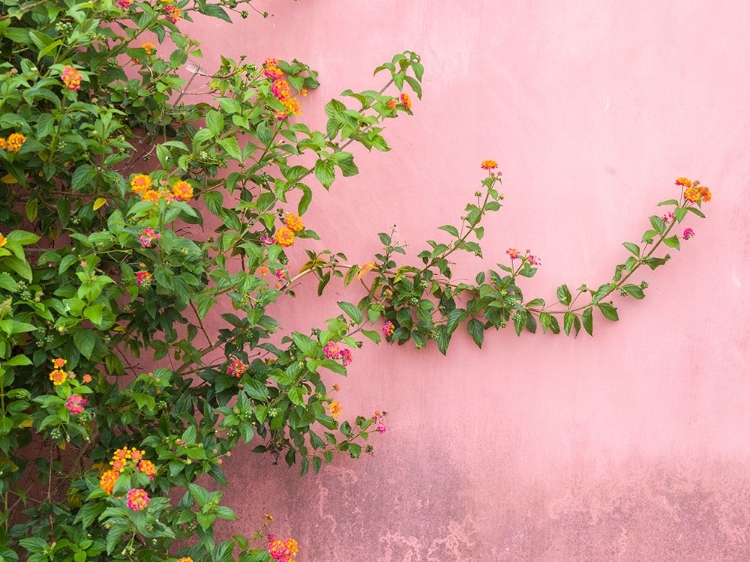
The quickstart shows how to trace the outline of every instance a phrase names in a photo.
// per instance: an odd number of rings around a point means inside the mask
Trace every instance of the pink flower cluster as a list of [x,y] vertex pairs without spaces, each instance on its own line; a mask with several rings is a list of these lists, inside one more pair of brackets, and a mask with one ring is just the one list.
[[144,247],[148,248],[152,247],[152,242],[161,238],[161,235],[156,232],[154,228],[148,227],[143,230],[141,235],[139,237],[140,244]]
[[387,430],[384,420],[385,416],[387,416],[387,412],[376,411],[375,414],[376,427],[375,428],[378,433],[381,434],[385,433]]
[[81,414],[84,410],[87,402],[86,398],[76,394],[72,394],[66,401],[65,405],[70,413],[76,415]]
[[239,358],[233,357],[227,368],[227,374],[234,377],[241,377],[247,369],[247,367]]
[[327,359],[341,359],[344,366],[348,366],[353,360],[353,355],[350,349],[346,348],[341,348],[336,342],[329,342],[322,348]]
[[141,511],[145,509],[149,503],[150,499],[146,491],[142,489],[132,489],[128,491],[126,499],[127,506],[134,511]]
[[684,240],[688,240],[695,236],[695,233],[692,228],[686,228],[683,233],[683,238]]
[[390,321],[386,321],[382,327],[381,326],[381,331],[384,335],[387,338],[391,336],[392,336],[395,331],[395,327],[393,323]]
[[274,534],[268,534],[268,551],[272,559],[281,562],[295,562],[295,557],[299,550],[297,541],[293,538],[288,538],[285,540],[277,539]]

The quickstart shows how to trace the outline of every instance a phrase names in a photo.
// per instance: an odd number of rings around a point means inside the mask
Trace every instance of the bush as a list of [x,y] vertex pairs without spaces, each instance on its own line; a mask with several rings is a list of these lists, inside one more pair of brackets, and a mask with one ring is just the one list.
[[[343,374],[365,341],[436,346],[443,354],[460,325],[480,347],[487,329],[512,325],[515,331],[593,332],[593,311],[615,321],[619,316],[610,294],[643,298],[646,285],[627,283],[641,265],[656,269],[670,258],[655,255],[662,244],[679,250],[680,240],[671,231],[711,196],[699,183],[680,178],[681,198],[663,202],[674,209],[664,217],[653,216],[640,244],[624,243],[632,255],[616,268],[612,280],[595,289],[558,287],[556,304],[524,298],[518,282],[537,273],[539,257],[508,248],[509,264],[478,274],[474,284],[452,282],[451,259],[459,251],[481,256],[482,217],[501,208],[501,176],[493,160],[480,164],[487,174],[457,225],[441,225],[445,242],[432,241],[418,254],[422,267],[399,265],[397,258],[407,250],[388,233],[379,234],[384,249],[365,265],[349,264],[341,253],[306,250],[307,262],[291,268],[285,251],[299,240],[319,237],[303,220],[318,183],[328,190],[337,177],[357,174],[351,143],[385,152],[384,121],[412,113],[412,94],[421,98],[422,63],[414,52],[400,53],[375,71],[388,77],[382,90],[346,91],[326,105],[326,131],[313,131],[300,120],[305,93],[319,86],[316,72],[302,62],[267,59],[262,65],[224,58],[210,82],[210,102],[188,104],[183,96],[191,81],[180,74],[201,47],[181,32],[194,13],[226,20],[246,2],[193,0],[95,2],[6,0],[0,11],[0,220],[4,226],[0,239],[0,490],[3,508],[0,560],[163,560],[176,552],[192,560],[295,560],[296,541],[270,536],[261,548],[241,535],[216,545],[213,522],[235,516],[221,501],[221,491],[210,491],[196,482],[227,484],[221,463],[238,444],[257,440],[256,450],[316,472],[339,452],[355,457],[370,451],[369,434],[386,432],[385,413],[338,422],[343,410],[326,381]],[[271,305],[292,295],[292,283],[306,276],[316,277],[320,295],[332,279],[366,288],[358,303],[339,301],[340,314],[309,333],[285,332],[271,314]]]

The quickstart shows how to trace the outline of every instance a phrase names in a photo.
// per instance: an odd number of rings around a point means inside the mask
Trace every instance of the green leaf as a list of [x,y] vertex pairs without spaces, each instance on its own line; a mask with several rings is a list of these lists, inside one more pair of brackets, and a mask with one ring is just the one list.
[[629,242],[623,242],[623,246],[636,256],[640,256],[640,247],[636,244]]
[[223,115],[219,112],[215,110],[210,110],[206,115],[206,124],[208,128],[214,136],[220,135],[223,130],[224,126],[224,120]]
[[602,314],[605,318],[611,321],[618,321],[619,317],[616,308],[612,304],[608,303],[599,303],[597,306]]
[[664,221],[661,217],[655,216],[648,217],[654,230],[656,230],[659,234],[663,234],[666,229],[666,225]]
[[294,387],[288,390],[288,396],[290,400],[293,404],[299,406],[305,406],[304,400],[304,396],[303,389],[299,387]]
[[571,330],[576,322],[580,322],[578,318],[575,313],[571,312],[565,312],[564,318],[563,329],[566,335],[569,335]]
[[674,212],[675,216],[675,218],[678,222],[682,222],[682,221],[685,217],[687,215],[687,211],[685,208],[681,207],[677,207]]
[[593,317],[592,308],[588,307],[583,311],[581,318],[583,326],[586,331],[589,335],[593,336]]
[[82,355],[88,359],[91,359],[95,346],[97,338],[92,329],[81,329],[74,332],[73,339],[77,349],[81,352]]
[[208,16],[217,18],[227,22],[228,23],[233,23],[230,17],[222,7],[216,4],[209,4],[205,2],[198,2],[199,12]]
[[443,230],[456,237],[460,236],[459,235],[457,228],[451,225],[444,225],[439,227],[440,230]]
[[705,214],[698,209],[694,207],[686,207],[687,211],[689,211],[701,218],[705,218]]
[[[565,283],[557,288],[557,297],[561,304],[568,306],[570,305],[572,298],[570,291]],[[566,335],[568,332],[566,330]]]
[[7,235],[7,242],[14,242],[23,246],[28,245],[34,244],[40,240],[39,236],[33,233],[27,231],[21,230],[14,230]]
[[675,199],[669,199],[671,200],[666,200],[659,203],[658,202],[658,206],[672,205],[676,205],[675,206],[679,204],[677,200]]
[[328,190],[335,180],[335,167],[332,161],[319,159],[316,162],[314,169],[315,176],[322,185]]
[[354,323],[358,324],[362,323],[363,318],[360,310],[354,305],[350,303],[343,301],[339,301],[337,304],[352,320]]
[[632,296],[638,300],[642,300],[645,296],[643,290],[639,286],[632,284],[627,284],[621,288],[626,294]]
[[84,164],[75,169],[71,183],[72,191],[78,191],[88,186],[97,175],[96,169],[92,166],[88,164]]
[[468,321],[467,328],[468,332],[471,336],[476,345],[480,348],[482,347],[484,336],[484,324],[475,318],[473,318]]
[[663,240],[664,244],[671,248],[675,249],[680,250],[680,242],[678,236],[674,235]]

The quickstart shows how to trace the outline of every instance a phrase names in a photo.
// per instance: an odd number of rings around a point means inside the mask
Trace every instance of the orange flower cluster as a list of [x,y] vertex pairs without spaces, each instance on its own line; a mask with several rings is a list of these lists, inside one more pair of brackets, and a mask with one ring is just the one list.
[[79,89],[81,84],[82,78],[78,70],[70,65],[64,67],[61,77],[62,80],[67,89],[74,91]]
[[157,191],[153,189],[153,181],[149,175],[145,174],[135,174],[131,179],[130,185],[132,191],[140,196],[142,200],[157,203],[160,198],[165,198],[168,202],[173,200],[182,201],[187,201],[192,199],[194,195],[193,188],[187,181],[179,180],[174,183],[171,188],[165,187]]
[[146,452],[133,448],[124,447],[115,451],[110,464],[112,468],[104,472],[100,478],[99,486],[111,495],[115,484],[120,475],[125,471],[139,471],[145,474],[152,480],[157,472],[157,467],[150,461],[143,458]]
[[49,375],[49,379],[52,381],[54,386],[59,386],[63,384],[69,377],[68,373],[63,370],[63,368],[66,364],[67,360],[61,358],[57,358],[52,360],[54,369]]
[[151,56],[155,53],[156,49],[156,47],[154,43],[147,41],[143,43],[142,43],[140,47],[146,51],[147,55]]
[[298,542],[293,538],[288,538],[285,540],[277,539],[275,535],[269,533],[268,538],[268,551],[272,559],[281,562],[295,562],[295,556],[299,551]]
[[692,203],[696,203],[700,201],[707,202],[711,200],[711,192],[708,188],[700,186],[686,188],[684,192],[685,198]]
[[7,139],[0,137],[0,148],[8,152],[18,153],[23,145],[27,139],[23,134],[19,133],[14,133],[9,135]]
[[7,241],[7,239],[1,232],[0,235],[0,248],[1,248],[6,245]]
[[336,418],[340,417],[343,412],[343,408],[338,401],[332,401],[329,406],[329,413],[331,417]]
[[[283,120],[292,115],[300,115],[302,111],[300,103],[291,93],[291,88],[289,82],[283,78],[283,72],[276,66],[278,63],[277,59],[266,59],[264,66],[264,76],[273,81],[271,88],[272,93],[281,103],[284,107],[284,111],[276,111],[275,114],[278,120]],[[307,92],[304,89],[299,93],[304,96]]]

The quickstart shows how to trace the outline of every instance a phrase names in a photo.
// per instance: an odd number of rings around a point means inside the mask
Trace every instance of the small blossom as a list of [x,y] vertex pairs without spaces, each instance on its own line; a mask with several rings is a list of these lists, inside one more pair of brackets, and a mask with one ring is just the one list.
[[697,187],[689,187],[684,190],[684,195],[687,200],[691,202],[696,203],[701,200],[702,194],[701,189]]
[[334,418],[338,418],[343,412],[343,408],[338,401],[332,401],[329,406],[329,410],[330,416]]
[[27,139],[23,134],[19,133],[12,133],[6,140],[2,138],[3,142],[0,145],[6,151],[14,153],[18,153],[23,145]]
[[67,360],[62,358],[56,358],[52,360],[53,366],[56,369],[61,369],[67,364]]
[[693,182],[689,179],[684,177],[678,177],[675,182],[675,185],[677,185],[685,187],[691,187]]
[[117,6],[122,9],[127,9],[131,6],[132,0],[120,0],[117,2]]
[[70,413],[76,415],[81,414],[84,410],[87,402],[86,398],[76,394],[72,394],[66,401],[65,405]]
[[411,110],[412,104],[409,94],[405,93],[400,94],[400,99],[404,106],[407,110]]
[[257,274],[262,277],[264,277],[268,275],[270,271],[268,267],[264,266],[260,266],[257,270]]
[[172,192],[175,198],[179,201],[187,201],[193,198],[193,189],[191,185],[187,182],[183,180],[179,180],[172,186]]
[[259,240],[262,246],[269,246],[273,244],[274,242],[274,238],[270,236],[266,233],[263,233],[260,238]]
[[234,377],[240,377],[244,374],[248,367],[238,358],[233,358],[227,367],[227,374]]
[[482,170],[483,169],[488,170],[496,169],[498,166],[497,162],[493,160],[484,160],[481,165]]
[[131,455],[130,459],[136,462],[140,461],[143,457],[145,453],[144,451],[135,449],[136,448],[132,448],[131,451]]
[[148,284],[152,278],[152,274],[147,271],[139,271],[135,273],[137,285],[141,285]]
[[378,419],[376,423],[376,431],[380,434],[384,434],[387,430],[385,424],[382,419]]
[[686,228],[683,233],[683,236],[682,236],[684,240],[688,240],[694,237],[695,233],[692,228]]
[[141,235],[139,237],[140,244],[144,247],[152,248],[152,242],[161,238],[161,235],[156,232],[154,228],[148,227],[143,230]]
[[271,58],[267,58],[264,64],[264,76],[270,79],[275,80],[280,78],[283,76],[283,72],[276,66],[279,60]]
[[520,251],[514,248],[508,248],[510,249],[506,250],[506,254],[509,255],[510,259],[513,260],[518,259],[520,256]]
[[299,215],[295,214],[288,213],[286,216],[285,221],[286,226],[294,232],[298,233],[304,230],[304,223]]
[[154,43],[147,41],[143,43],[142,43],[140,47],[140,48],[144,49],[149,56],[153,55],[156,51],[156,47]]
[[116,482],[119,477],[119,473],[114,470],[106,470],[100,478],[99,486],[109,494],[111,495]]
[[340,350],[340,358],[342,359],[342,363],[345,367],[352,363],[353,359],[353,356],[351,350],[350,350],[346,348]]
[[79,89],[81,82],[82,78],[78,70],[71,66],[72,65],[68,65],[63,68],[61,78],[64,84],[69,90],[74,91]]
[[126,502],[128,507],[134,511],[140,511],[145,510],[150,500],[146,491],[142,489],[132,489],[128,491]]
[[386,105],[388,109],[392,110],[396,109],[397,105],[397,100],[392,98],[386,102]]
[[131,179],[130,184],[131,190],[137,194],[141,194],[152,188],[153,182],[150,176],[145,174],[135,174]]
[[53,383],[54,386],[59,386],[65,383],[68,377],[67,373],[59,369],[55,369],[49,374],[49,378]]
[[157,472],[157,469],[153,462],[145,459],[138,462],[138,470],[148,476],[150,480],[154,480],[153,479]]
[[534,255],[529,254],[526,258],[527,262],[531,265],[541,265],[541,261],[539,257]]
[[661,217],[664,222],[667,223],[672,222],[670,221],[674,220],[675,216],[673,212],[669,212]]
[[114,452],[113,457],[113,459],[127,460],[131,458],[131,454],[130,450],[126,447],[123,448],[119,449],[118,449]]
[[332,387],[332,390],[336,392],[338,392],[340,390],[340,386],[338,384],[334,384]]
[[337,343],[333,342],[329,342],[324,346],[323,351],[327,359],[335,359],[339,358],[340,354],[340,349]]
[[709,189],[705,187],[700,187],[699,190],[700,188],[701,195],[703,202],[707,202],[711,200],[712,197],[710,189]]
[[84,374],[84,375],[82,378],[82,382],[85,384],[92,382],[92,378],[90,374]]
[[384,325],[381,328],[381,332],[386,336],[384,337],[388,337],[392,336],[395,331],[395,327],[393,323],[390,321],[386,321]]
[[167,20],[174,24],[178,22],[182,17],[182,13],[179,7],[172,4],[168,4],[165,8],[165,16]]
[[288,227],[285,226],[278,229],[275,234],[275,239],[276,243],[283,247],[288,247],[292,245],[294,241],[295,235],[293,231]]
[[145,201],[149,201],[155,204],[158,203],[160,196],[159,192],[150,189],[145,191],[141,195],[141,200]]

